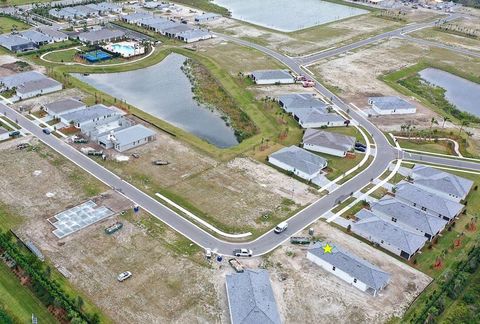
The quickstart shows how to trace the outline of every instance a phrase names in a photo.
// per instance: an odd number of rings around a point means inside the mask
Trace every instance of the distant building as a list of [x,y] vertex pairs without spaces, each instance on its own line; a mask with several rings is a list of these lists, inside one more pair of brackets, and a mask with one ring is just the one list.
[[221,17],[221,15],[213,13],[204,13],[200,15],[194,17],[195,22],[202,23],[215,20]]
[[193,29],[195,30],[190,30],[183,32],[180,33],[176,35],[176,38],[187,43],[191,43],[209,39],[213,38],[213,35],[209,32],[205,30],[197,29]]
[[307,258],[321,267],[328,272],[333,274],[346,282],[363,291],[375,296],[387,286],[390,279],[390,275],[372,264],[348,252],[337,245],[333,245],[332,251],[327,253],[324,252],[325,243],[316,242],[307,252]]
[[413,232],[386,221],[366,209],[363,209],[356,214],[356,216],[359,220],[353,223],[351,228],[352,232],[372,242],[377,244],[383,248],[407,260],[414,256],[425,245],[427,238],[423,235],[417,232]]
[[386,196],[371,205],[371,209],[375,214],[383,219],[397,224],[398,226],[403,227],[412,231],[416,231],[422,233],[427,239],[431,240],[439,234],[445,228],[448,223],[447,221],[429,214],[426,212],[404,203],[397,199],[391,196]]
[[418,187],[447,199],[459,202],[465,199],[471,190],[474,184],[474,182],[468,179],[424,165],[416,165],[412,170],[410,176],[413,180],[415,185]]
[[321,110],[315,108],[313,109],[300,109],[294,110],[293,115],[295,120],[299,123],[302,128],[315,128],[326,127],[345,126],[345,121],[340,115],[333,113],[325,113]]
[[314,97],[312,94],[305,93],[303,94],[288,94],[280,96],[278,99],[279,104],[286,112],[291,113],[298,110],[307,110],[316,109],[320,110],[325,113],[326,113],[329,106],[320,100]]
[[48,36],[55,42],[60,42],[67,41],[68,39],[68,35],[64,33],[59,31],[52,28],[46,27],[40,27],[36,29],[36,30],[43,34]]
[[136,24],[141,21],[147,19],[154,17],[152,14],[144,13],[140,13],[136,12],[134,13],[128,14],[121,17],[121,20],[128,23],[135,24]]
[[50,93],[62,90],[63,86],[62,83],[59,82],[50,78],[44,78],[39,80],[31,81],[26,82],[20,85],[16,89],[16,94],[19,99],[26,99],[31,98],[36,96]]
[[86,32],[83,32],[78,35],[78,39],[82,42],[90,45],[116,41],[121,40],[125,37],[125,33],[119,30],[103,29],[99,30],[95,30]]
[[341,157],[347,156],[347,152],[353,151],[356,140],[354,137],[327,131],[311,129],[307,129],[304,134],[302,142],[303,149],[304,148],[311,151],[323,153]]
[[107,149],[112,148],[119,152],[123,152],[128,150],[145,144],[154,140],[156,136],[156,133],[148,128],[140,124],[139,124],[123,129],[122,130],[105,135],[98,138],[98,143],[103,147]]
[[86,105],[82,102],[71,98],[66,98],[68,99],[63,99],[43,105],[43,110],[51,116],[55,118],[59,118],[61,114],[66,114],[81,110],[86,109]]
[[299,177],[309,181],[316,177],[320,174],[321,170],[328,166],[327,160],[321,157],[296,146],[290,146],[271,154],[268,158],[268,162],[288,172],[291,172]]
[[54,42],[54,40],[49,36],[38,31],[31,29],[32,30],[28,30],[20,32],[19,35],[31,41],[37,45],[38,46],[49,44]]
[[282,323],[267,271],[265,270],[246,270],[245,272],[226,275],[226,284],[227,296],[230,313],[230,320],[232,324],[280,324]]
[[378,114],[382,115],[401,114],[411,114],[416,113],[416,107],[407,101],[401,98],[394,96],[388,97],[372,97],[368,98],[368,102],[372,107],[373,110]]
[[257,84],[261,85],[284,84],[292,84],[296,82],[290,72],[286,70],[259,70],[251,73],[251,77],[253,81]]
[[400,182],[395,189],[395,197],[404,202],[412,206],[420,209],[430,214],[450,222],[463,211],[464,205],[457,202],[440,196],[427,191],[417,186],[407,182]]

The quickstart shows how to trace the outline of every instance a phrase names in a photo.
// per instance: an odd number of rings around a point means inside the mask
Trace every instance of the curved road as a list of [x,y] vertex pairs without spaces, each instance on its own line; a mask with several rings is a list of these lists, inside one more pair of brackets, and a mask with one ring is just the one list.
[[[372,136],[376,145],[376,154],[374,160],[364,171],[340,186],[334,191],[323,197],[292,217],[289,221],[289,228],[283,233],[278,235],[270,231],[253,241],[244,243],[227,242],[215,237],[154,199],[148,195],[101,166],[66,143],[52,135],[45,135],[40,128],[31,121],[11,108],[0,104],[0,112],[13,120],[17,120],[19,125],[37,137],[43,142],[109,186],[115,188],[126,197],[178,232],[187,237],[198,245],[204,248],[211,248],[220,254],[231,255],[234,248],[243,247],[252,249],[255,256],[267,253],[285,241],[293,234],[301,230],[313,222],[347,196],[360,189],[383,173],[391,161],[403,156],[408,159],[434,163],[439,163],[453,167],[467,167],[473,170],[480,171],[480,164],[470,162],[416,154],[404,153],[391,146],[382,132],[361,114],[349,106],[316,81],[316,90],[326,97],[330,98],[336,108],[348,113],[354,121],[365,128]],[[281,62],[294,72],[305,75],[312,79],[315,79],[303,70],[299,62],[262,46],[229,36],[218,35],[242,45],[257,49],[273,57]],[[329,51],[331,55],[337,55],[339,52],[352,49],[348,46]],[[373,42],[380,38],[374,36]]]

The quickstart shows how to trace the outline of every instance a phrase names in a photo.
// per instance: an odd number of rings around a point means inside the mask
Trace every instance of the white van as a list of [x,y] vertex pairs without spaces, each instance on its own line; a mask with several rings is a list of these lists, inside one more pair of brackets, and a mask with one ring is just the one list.
[[288,223],[284,221],[284,222],[279,223],[275,228],[274,231],[276,233],[281,233],[287,229],[288,225]]

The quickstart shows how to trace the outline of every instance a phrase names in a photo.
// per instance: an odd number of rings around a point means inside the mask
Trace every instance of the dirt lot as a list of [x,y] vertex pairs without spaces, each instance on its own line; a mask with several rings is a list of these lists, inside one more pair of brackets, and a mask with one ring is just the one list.
[[286,323],[294,323],[300,321],[306,323],[382,323],[394,316],[401,316],[412,301],[426,286],[431,280],[428,276],[391,257],[367,244],[362,242],[321,221],[313,226],[318,237],[333,244],[337,244],[376,265],[391,274],[391,282],[381,294],[376,297],[371,296],[355,288],[306,259],[306,248],[291,245],[287,243],[260,261],[255,259],[251,261],[252,266],[264,266],[269,270],[275,296],[280,308],[282,316]]
[[[207,23],[208,27],[216,31],[247,39],[261,44],[282,52],[288,55],[295,56],[304,55],[344,43],[376,34],[392,29],[400,27],[402,23],[378,17],[376,17],[371,13],[327,24],[290,33],[283,33],[244,23],[234,19],[224,18]],[[431,11],[423,10],[408,11],[406,18],[410,22],[422,21],[428,19],[433,19],[439,15]]]
[[[379,95],[397,95],[399,94],[378,78],[382,75],[412,65],[423,59],[454,66],[458,70],[480,75],[480,67],[479,60],[442,49],[425,47],[414,43],[398,39],[392,39],[359,49],[359,50],[320,62],[310,67],[317,77],[325,83],[336,90],[347,102],[352,102],[360,108],[365,108],[367,104],[367,97]],[[409,98],[417,107],[417,114],[410,116],[379,117],[372,120],[386,130],[399,130],[400,126],[407,122],[411,122],[418,127],[429,125],[432,116],[438,117],[435,113],[415,102],[413,98]]]
[[[252,159],[240,158],[227,162],[219,162],[199,152],[164,133],[158,133],[157,140],[136,150],[140,155],[140,159],[134,159],[127,163],[120,163],[111,161],[105,164],[123,178],[152,194],[161,189],[173,194],[205,214],[216,222],[230,228],[242,228],[249,227],[262,228],[270,226],[280,218],[284,218],[300,207],[310,203],[319,197],[308,185],[302,183]],[[157,159],[167,160],[171,163],[166,166],[153,166],[152,161]],[[181,201],[177,201],[180,205],[184,205]]]
[[14,64],[16,61],[20,61],[28,63],[31,67],[25,67],[23,70],[35,70],[42,73],[46,72],[44,67],[30,65],[30,63],[20,58],[15,57],[8,55],[0,55],[0,77],[2,77],[14,74],[23,71],[19,67],[18,65]]
[[30,99],[20,101],[12,106],[17,110],[29,111],[35,111],[39,110],[42,105],[50,103],[59,100],[67,98],[74,98],[82,101],[89,97],[79,90],[75,88],[70,88],[63,90],[37,97],[34,97]]

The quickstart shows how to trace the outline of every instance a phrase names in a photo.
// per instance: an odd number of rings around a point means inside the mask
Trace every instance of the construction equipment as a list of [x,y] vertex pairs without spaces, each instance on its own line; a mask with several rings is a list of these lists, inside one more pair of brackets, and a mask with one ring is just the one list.
[[122,228],[123,228],[123,223],[119,222],[117,222],[112,225],[106,228],[105,231],[106,234],[110,235],[116,232]]
[[243,273],[244,271],[244,266],[236,259],[234,258],[232,258],[228,260],[228,262],[237,273]]

